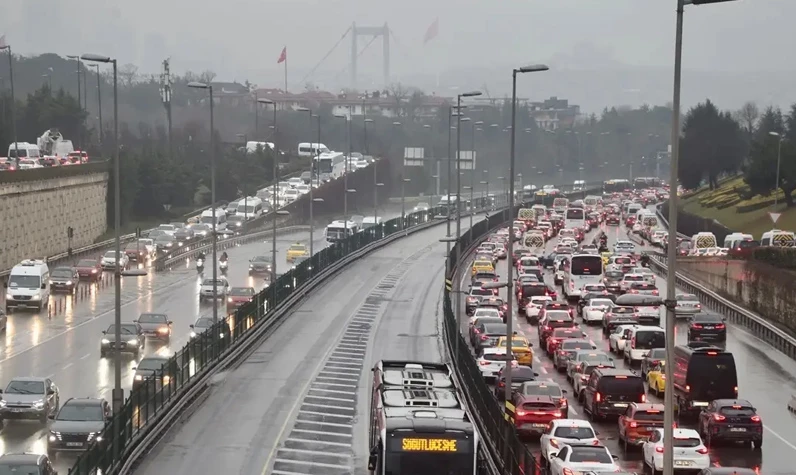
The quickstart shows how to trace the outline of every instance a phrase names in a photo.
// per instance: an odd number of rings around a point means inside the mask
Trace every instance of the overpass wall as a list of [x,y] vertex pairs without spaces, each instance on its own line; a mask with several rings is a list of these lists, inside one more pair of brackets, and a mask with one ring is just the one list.
[[0,178],[0,215],[3,225],[0,229],[0,269],[7,269],[26,258],[42,258],[68,251],[67,227],[71,226],[74,230],[71,245],[73,249],[91,244],[107,230],[107,212],[106,205],[108,181],[108,174],[103,167],[96,167],[79,174],[71,173],[66,176],[45,176],[38,174],[26,176],[28,170],[17,172],[3,172],[20,176],[9,179]]

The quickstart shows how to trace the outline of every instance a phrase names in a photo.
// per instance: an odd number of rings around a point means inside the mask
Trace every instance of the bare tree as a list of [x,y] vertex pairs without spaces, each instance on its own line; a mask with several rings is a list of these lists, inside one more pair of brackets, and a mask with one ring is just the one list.
[[408,90],[400,83],[396,83],[389,86],[388,91],[390,96],[395,100],[396,106],[396,111],[399,116],[403,116],[406,115],[406,111],[404,109],[404,103],[408,96]]
[[121,79],[122,84],[128,87],[132,86],[136,82],[138,75],[138,67],[129,63],[122,66],[118,69],[118,75]]
[[210,84],[215,78],[216,77],[216,73],[212,71],[208,70],[206,70],[199,74],[199,81],[206,84]]
[[735,119],[739,122],[741,126],[748,135],[750,137],[755,133],[760,116],[760,112],[758,107],[755,102],[748,101],[737,111],[733,115]]

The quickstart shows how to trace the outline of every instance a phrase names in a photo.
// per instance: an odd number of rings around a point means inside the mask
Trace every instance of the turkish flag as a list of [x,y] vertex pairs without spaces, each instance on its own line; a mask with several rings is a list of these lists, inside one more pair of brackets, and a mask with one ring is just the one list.
[[286,46],[284,46],[282,51],[278,59],[277,64],[279,64],[286,61],[287,57],[287,55]]
[[432,24],[428,28],[424,36],[424,44],[428,43],[429,41],[433,39],[438,35],[439,31],[439,27],[438,18],[436,18]]

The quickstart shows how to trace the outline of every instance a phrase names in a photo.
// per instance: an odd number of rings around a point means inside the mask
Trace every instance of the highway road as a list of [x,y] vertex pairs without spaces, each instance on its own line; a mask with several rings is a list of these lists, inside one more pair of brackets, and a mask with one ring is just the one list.
[[[764,441],[762,451],[755,451],[746,446],[733,445],[711,448],[710,454],[713,465],[757,468],[765,475],[794,474],[793,459],[796,455],[796,419],[786,408],[792,394],[796,394],[796,362],[747,332],[743,328],[728,324],[727,350],[732,352],[735,358],[738,373],[739,397],[750,401],[756,406],[764,424]],[[540,378],[554,381],[569,391],[569,417],[586,419],[581,406],[572,395],[572,389],[564,374],[560,374],[552,367],[552,362],[538,346],[538,334],[535,326],[527,323],[524,316],[518,317],[515,304],[513,311],[514,326],[534,344],[534,367],[540,374]],[[626,454],[620,446],[616,422],[593,423],[600,439],[613,454],[620,457],[620,464],[624,469],[641,473],[644,469],[640,451],[636,450]],[[581,327],[597,345],[608,353],[608,344],[599,327],[588,327],[581,323]],[[603,227],[608,237],[609,249],[617,239],[627,239],[626,227]],[[678,318],[676,336],[677,344],[686,344],[687,325],[684,318]],[[656,280],[661,295],[666,295],[665,277],[658,276]],[[506,261],[501,261],[499,274],[505,276],[510,275]],[[460,283],[465,289],[469,283],[468,276],[463,276]],[[553,284],[552,272],[546,271],[547,284]],[[626,367],[621,358],[614,357],[617,367]],[[539,448],[538,442],[530,442],[529,447],[536,452]],[[662,398],[658,398],[650,393],[650,401],[663,402]],[[553,251],[554,243],[554,239],[547,245],[547,252]],[[596,236],[594,231],[586,236],[587,241]],[[640,248],[647,250],[653,250],[649,246]],[[506,298],[504,288],[501,295]]]
[[[49,376],[59,388],[61,403],[72,397],[102,397],[110,399],[114,378],[113,358],[101,359],[99,353],[101,334],[114,320],[114,299],[113,286],[108,276],[104,285],[81,283],[81,287],[91,288],[91,293],[77,298],[57,296],[57,301],[63,300],[64,311],[49,317],[46,311],[39,313],[16,311],[10,315],[7,332],[0,337],[0,388],[13,376]],[[145,353],[177,351],[189,340],[190,326],[198,317],[212,315],[212,303],[199,304],[198,291],[201,280],[191,259],[168,271],[150,273],[144,277],[124,277],[122,283],[122,321],[133,321],[141,312],[165,312],[174,323],[172,340],[168,348],[148,343]],[[0,454],[27,452],[46,453],[46,428],[35,422],[10,421],[0,433]],[[271,240],[265,240],[229,248],[229,281],[232,286],[251,286],[261,290],[265,280],[248,276],[248,261],[258,255],[271,255]],[[278,262],[277,270],[280,274],[288,269],[284,260],[287,248],[295,242],[309,243],[309,231],[281,235],[277,237]],[[130,389],[136,362],[131,355],[123,361],[122,381],[126,392]],[[56,461],[56,469],[65,474],[75,461],[73,456],[60,454]],[[327,246],[322,229],[315,229],[314,246],[316,253]],[[225,303],[219,301],[219,315],[226,314]],[[203,274],[210,276],[209,267]],[[387,216],[400,214],[393,212]]]
[[369,368],[379,358],[442,360],[443,345],[439,328],[446,245],[438,242],[445,233],[445,226],[436,226],[400,240],[361,259],[331,279],[293,310],[284,323],[235,369],[229,372],[188,420],[174,429],[150,454],[136,472],[147,475],[213,473],[264,475],[314,474],[335,475],[362,473],[367,464],[370,391]]

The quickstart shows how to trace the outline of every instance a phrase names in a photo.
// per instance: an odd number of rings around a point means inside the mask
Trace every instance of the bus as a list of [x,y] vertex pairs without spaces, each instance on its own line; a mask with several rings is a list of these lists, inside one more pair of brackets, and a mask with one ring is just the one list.
[[629,181],[625,179],[614,179],[603,182],[603,191],[608,194],[615,193],[620,193],[630,189]]
[[538,188],[534,185],[530,184],[523,186],[521,195],[519,200],[523,203],[532,203],[535,199],[535,194]]
[[579,299],[583,291],[584,286],[590,284],[598,284],[602,282],[603,276],[603,263],[601,255],[585,254],[574,254],[565,265],[562,287],[565,297],[569,300]]
[[445,364],[408,361],[383,361],[378,362],[372,369],[373,374],[370,411],[368,471],[372,475],[433,475],[453,473],[464,475],[475,475],[477,471],[477,459],[479,436],[468,414],[457,393],[450,366]]
[[553,201],[552,206],[553,210],[559,213],[564,213],[569,205],[569,199],[562,197],[556,197]]
[[586,223],[585,218],[585,210],[582,208],[574,207],[570,207],[566,209],[565,214],[564,228],[571,229],[579,228],[580,230],[585,230]]
[[350,221],[347,222],[343,220],[336,220],[328,225],[325,230],[326,241],[331,243],[343,240],[348,237],[352,236],[359,231],[359,226],[356,222]]
[[446,217],[450,216],[455,217],[457,210],[457,203],[458,197],[455,195],[450,195],[450,202],[448,199],[448,195],[443,195],[440,200],[437,204],[437,208],[440,210],[438,216],[442,217]]
[[316,170],[318,174],[329,174],[332,179],[340,177],[345,174],[345,168],[346,160],[345,155],[339,152],[325,152],[315,157],[316,165]]

